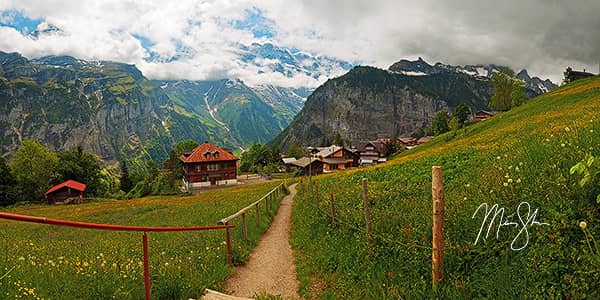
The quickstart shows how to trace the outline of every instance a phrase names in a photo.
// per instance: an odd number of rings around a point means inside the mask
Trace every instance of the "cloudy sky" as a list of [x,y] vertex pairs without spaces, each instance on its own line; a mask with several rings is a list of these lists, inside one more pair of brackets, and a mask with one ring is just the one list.
[[[393,0],[344,1],[340,0],[268,0],[256,1],[234,0],[125,1],[119,0],[94,1],[52,1],[0,0],[0,51],[19,52],[29,58],[50,55],[71,55],[82,59],[111,60],[136,64],[147,77],[158,79],[206,79],[239,78],[252,84],[267,83],[290,86],[316,86],[329,76],[340,75],[344,70],[330,70],[317,79],[301,73],[288,77],[240,59],[240,46],[269,42],[281,47],[299,50],[317,56],[325,56],[344,61],[386,68],[394,62],[404,58],[413,59],[421,56],[430,63],[441,62],[454,65],[495,63],[509,66],[517,70],[527,68],[531,74],[559,82],[566,66],[598,72],[600,60],[600,1],[596,0],[456,0],[452,1],[434,0],[409,1]],[[60,28],[60,32],[35,36],[36,32],[50,27]]]

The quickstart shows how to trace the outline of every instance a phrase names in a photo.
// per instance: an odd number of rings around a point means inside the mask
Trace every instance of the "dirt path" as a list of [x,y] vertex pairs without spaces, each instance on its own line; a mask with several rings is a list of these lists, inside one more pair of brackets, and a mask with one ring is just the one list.
[[296,278],[296,272],[293,255],[289,241],[289,233],[291,226],[291,215],[293,199],[296,193],[295,184],[290,187],[290,194],[283,199],[277,213],[268,230],[262,237],[246,265],[238,267],[235,275],[228,280],[225,286],[225,290],[236,296],[247,297],[251,297],[257,294],[281,295],[285,299],[299,299],[297,292],[299,284]]

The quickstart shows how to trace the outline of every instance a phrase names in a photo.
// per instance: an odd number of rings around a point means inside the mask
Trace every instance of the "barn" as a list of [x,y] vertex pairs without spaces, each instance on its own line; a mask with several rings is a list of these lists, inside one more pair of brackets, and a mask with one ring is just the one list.
[[74,203],[82,203],[83,199],[83,194],[86,188],[86,184],[81,183],[74,180],[69,180],[54,186],[45,193],[48,204],[64,203],[66,199],[74,198]]

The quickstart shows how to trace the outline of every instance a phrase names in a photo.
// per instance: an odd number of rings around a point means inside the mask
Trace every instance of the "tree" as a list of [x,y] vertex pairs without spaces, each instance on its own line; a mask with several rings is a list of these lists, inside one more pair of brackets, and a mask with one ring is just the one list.
[[491,79],[492,85],[492,97],[489,103],[489,107],[492,109],[502,111],[506,111],[510,110],[511,106],[511,97],[513,85],[513,80],[509,74],[502,72],[498,72],[493,74]]
[[176,157],[180,157],[182,154],[186,152],[191,151],[199,145],[198,143],[192,140],[188,139],[179,142],[175,145],[174,150]]
[[526,101],[525,84],[520,80],[514,80],[513,83],[511,95],[511,107],[516,107],[521,105]]
[[261,171],[263,167],[273,163],[277,163],[280,159],[280,153],[278,148],[270,148],[266,145],[262,144],[257,144],[255,143],[246,151],[242,153],[240,167],[240,171],[245,172],[254,172]]
[[447,110],[442,110],[438,112],[437,112],[433,120],[432,126],[434,135],[438,135],[441,134],[445,132],[449,131],[449,124],[448,124],[450,116]]
[[565,84],[570,82],[571,74],[573,71],[571,67],[567,67],[564,73],[563,72],[564,77],[563,82]]
[[126,161],[125,162],[124,160],[120,162],[121,168],[120,184],[120,188],[123,192],[127,193],[132,190],[132,185],[133,185],[129,175],[129,172]]
[[469,106],[465,103],[461,103],[455,108],[454,115],[456,118],[458,122],[461,126],[466,122],[471,114],[471,110]]
[[177,180],[182,178],[183,174],[182,164],[179,158],[186,152],[190,152],[199,145],[198,143],[192,140],[188,139],[179,142],[174,146],[170,153],[169,157],[166,162],[166,167],[169,172],[168,181],[170,186],[172,187],[176,185]]
[[13,159],[9,164],[10,168],[16,179],[17,183],[17,188],[23,200],[30,201],[39,201],[43,199],[45,193],[51,185],[51,183],[56,176],[55,172],[58,162],[58,158],[57,154],[49,150],[39,142],[31,140],[25,140],[22,145],[17,151]]
[[339,146],[344,147],[344,141],[339,133],[336,133],[336,134],[333,140],[332,144],[335,145]]
[[297,159],[299,159],[301,156],[302,158],[302,149],[298,146],[294,144],[293,144],[289,146],[288,153],[287,153],[289,157],[293,157]]
[[508,68],[501,68],[501,71],[493,74],[491,79],[493,91],[492,92],[492,97],[488,106],[492,109],[503,111],[508,111],[513,107],[518,106],[525,102],[525,86],[522,81],[514,76],[514,71]]
[[75,180],[86,184],[87,188],[86,193],[90,195],[102,195],[107,192],[106,187],[100,184],[101,180],[101,168],[97,159],[92,154],[84,152],[81,147],[77,147],[76,149],[58,153],[59,162],[57,168],[57,177],[54,183],[59,183],[68,180]]
[[460,129],[462,124],[459,122],[457,117],[456,116],[452,116],[448,123],[448,126],[450,130],[455,132]]
[[8,165],[4,157],[0,156],[0,206],[8,205],[13,204],[17,202],[15,190],[15,186],[17,182]]

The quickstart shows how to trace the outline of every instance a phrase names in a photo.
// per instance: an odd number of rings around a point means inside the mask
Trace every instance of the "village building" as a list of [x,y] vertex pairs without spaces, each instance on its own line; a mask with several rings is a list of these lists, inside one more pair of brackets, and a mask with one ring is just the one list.
[[316,158],[323,162],[323,168],[324,172],[328,172],[339,169],[341,170],[350,168],[358,166],[359,156],[355,153],[346,148],[337,146],[333,146],[327,147],[315,154]]
[[566,76],[566,82],[573,82],[573,81],[587,78],[591,77],[596,76],[595,74],[587,72],[586,73],[585,69],[582,71],[573,71],[571,70]]
[[473,121],[481,121],[489,119],[498,113],[494,112],[491,112],[483,110],[478,110],[473,116]]
[[398,137],[398,141],[405,149],[409,149],[417,145],[417,138],[411,137],[400,137],[399,139]]
[[86,189],[86,184],[73,180],[68,180],[49,189],[45,194],[48,204],[64,203],[66,200],[70,199],[74,200],[70,203],[83,203],[83,194]]
[[363,166],[366,165],[370,165],[385,161],[383,157],[383,153],[385,145],[383,143],[376,141],[368,141],[359,143],[356,149],[355,153],[357,153],[359,157],[359,165]]
[[294,157],[282,157],[279,163],[280,163],[280,165],[279,170],[282,172],[288,172],[291,170],[291,166],[293,166],[293,164],[292,163],[296,161],[296,158]]
[[201,187],[205,187],[217,185],[237,184],[237,162],[239,159],[232,154],[231,151],[220,148],[212,144],[205,142],[194,149],[190,152],[184,153],[180,158],[183,165],[183,176],[184,186],[188,191],[194,188]]
[[286,162],[286,166],[291,169],[296,170],[301,170],[301,176],[309,176],[321,174],[323,173],[323,169],[324,164],[319,160],[315,158],[302,157],[298,159],[293,158],[285,160]]

